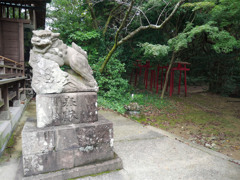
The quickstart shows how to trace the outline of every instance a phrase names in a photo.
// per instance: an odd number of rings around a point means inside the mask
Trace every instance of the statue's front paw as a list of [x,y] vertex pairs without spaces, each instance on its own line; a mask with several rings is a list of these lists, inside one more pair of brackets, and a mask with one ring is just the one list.
[[90,81],[89,83],[88,81],[88,85],[91,87],[96,87],[97,85],[98,84],[94,81]]

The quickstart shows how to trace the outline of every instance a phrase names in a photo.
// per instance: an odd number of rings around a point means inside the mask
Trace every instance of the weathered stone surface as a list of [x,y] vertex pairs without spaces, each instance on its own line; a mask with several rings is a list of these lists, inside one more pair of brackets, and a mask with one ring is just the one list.
[[26,94],[21,94],[20,96],[20,100],[23,100],[21,101],[26,100]]
[[[98,87],[96,82],[93,76],[93,72],[91,68],[88,63],[87,57],[87,53],[74,43],[69,47],[62,42],[62,41],[58,39],[59,33],[53,33],[48,30],[39,30],[37,31],[33,31],[33,36],[31,40],[33,47],[30,53],[30,59],[29,64],[32,66],[33,70],[32,86],[34,90],[37,94],[56,93],[68,92],[91,91],[98,91]],[[59,68],[64,65],[70,66],[66,70],[66,72]]]
[[140,111],[141,108],[138,103],[134,102],[130,103],[129,105],[125,105],[124,108],[128,111]]
[[13,107],[19,107],[20,105],[20,100],[14,100],[13,103]]
[[113,144],[113,128],[112,123],[105,119],[101,117],[98,122],[92,123],[88,123],[76,124],[61,126],[49,127],[38,129],[40,128],[36,128],[36,121],[27,122],[24,127],[22,133],[22,137],[23,155],[26,155],[40,153],[46,153],[53,150],[58,151],[66,149],[82,148],[83,152],[94,147],[99,144],[108,143],[112,148]]
[[22,132],[22,143],[23,165],[24,175],[28,176],[36,174],[64,169],[72,168],[78,166],[96,162],[106,160],[112,159],[114,157],[113,148],[113,128],[112,123],[102,117],[97,122],[91,123],[85,123],[68,125],[56,126],[41,128],[36,128],[36,121],[26,122],[26,123]]
[[98,120],[97,111],[97,94],[94,92],[80,92],[76,93],[72,93],[50,94],[45,94],[37,95],[36,99],[37,121],[37,127],[42,128],[42,127],[55,125],[56,126],[60,125],[73,124],[90,122],[94,122]]
[[101,162],[96,163],[83,166],[77,167],[70,169],[64,169],[56,172],[52,172],[44,174],[41,174],[33,176],[28,177],[24,177],[23,180],[64,180],[72,178],[80,177],[89,175],[96,174],[102,172],[111,171],[121,169],[123,168],[122,160],[116,155],[115,155],[114,159],[108,160]]
[[6,111],[0,111],[0,120],[9,120],[11,118],[10,111],[8,110]]
[[0,156],[3,151],[7,143],[9,138],[10,138],[12,128],[11,130],[11,123],[8,121],[0,121]]

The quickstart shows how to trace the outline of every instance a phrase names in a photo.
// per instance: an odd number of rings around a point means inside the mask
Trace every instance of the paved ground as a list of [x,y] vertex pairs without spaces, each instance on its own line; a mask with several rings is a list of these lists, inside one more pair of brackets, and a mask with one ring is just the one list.
[[124,169],[119,171],[101,175],[94,177],[87,177],[82,180],[157,180],[164,179],[169,180],[173,179],[174,180],[179,179],[188,180],[206,180],[210,179],[223,180],[233,179],[240,180],[240,166],[228,160],[231,159],[224,155],[194,144],[184,143],[178,140],[177,137],[166,132],[152,127],[144,127],[140,124],[111,112],[101,111],[100,114],[101,114],[114,123],[114,136],[115,140],[114,147],[116,153],[122,158]]
[[[114,123],[114,133],[115,139],[114,148],[116,153],[122,158],[124,169],[122,170],[104,174],[93,177],[89,177],[81,178],[81,180],[161,180],[182,179],[186,180],[191,179],[196,180],[201,179],[206,180],[211,179],[222,180],[226,180],[230,179],[235,180],[240,180],[240,165],[229,161],[231,159],[224,155],[202,147],[179,140],[175,136],[170,134],[165,131],[151,127],[144,127],[140,124],[111,112],[105,111],[100,111],[101,114]],[[11,161],[0,165],[0,180],[13,180],[18,179],[17,168],[20,159],[12,159]]]

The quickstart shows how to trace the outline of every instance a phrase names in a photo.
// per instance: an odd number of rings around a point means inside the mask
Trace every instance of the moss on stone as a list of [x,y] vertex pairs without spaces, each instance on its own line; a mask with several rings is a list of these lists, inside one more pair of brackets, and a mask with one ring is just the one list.
[[0,135],[0,148],[1,150],[3,146],[7,141],[10,135],[9,132],[5,137],[2,135]]

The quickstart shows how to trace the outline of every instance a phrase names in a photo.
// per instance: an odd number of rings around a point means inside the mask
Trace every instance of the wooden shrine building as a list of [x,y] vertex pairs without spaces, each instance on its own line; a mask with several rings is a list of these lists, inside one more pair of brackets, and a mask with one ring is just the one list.
[[27,28],[31,30],[38,29],[44,29],[45,25],[46,9],[46,3],[48,3],[52,0],[0,0],[0,155],[6,145],[5,140],[10,138],[5,135],[9,134],[8,130],[7,133],[3,130],[10,129],[13,130],[16,123],[11,120],[13,117],[11,107],[16,107],[21,106],[21,102],[23,104],[26,97],[25,92],[25,63],[23,63],[28,61],[28,58],[23,56],[30,53],[24,51],[24,30]]

